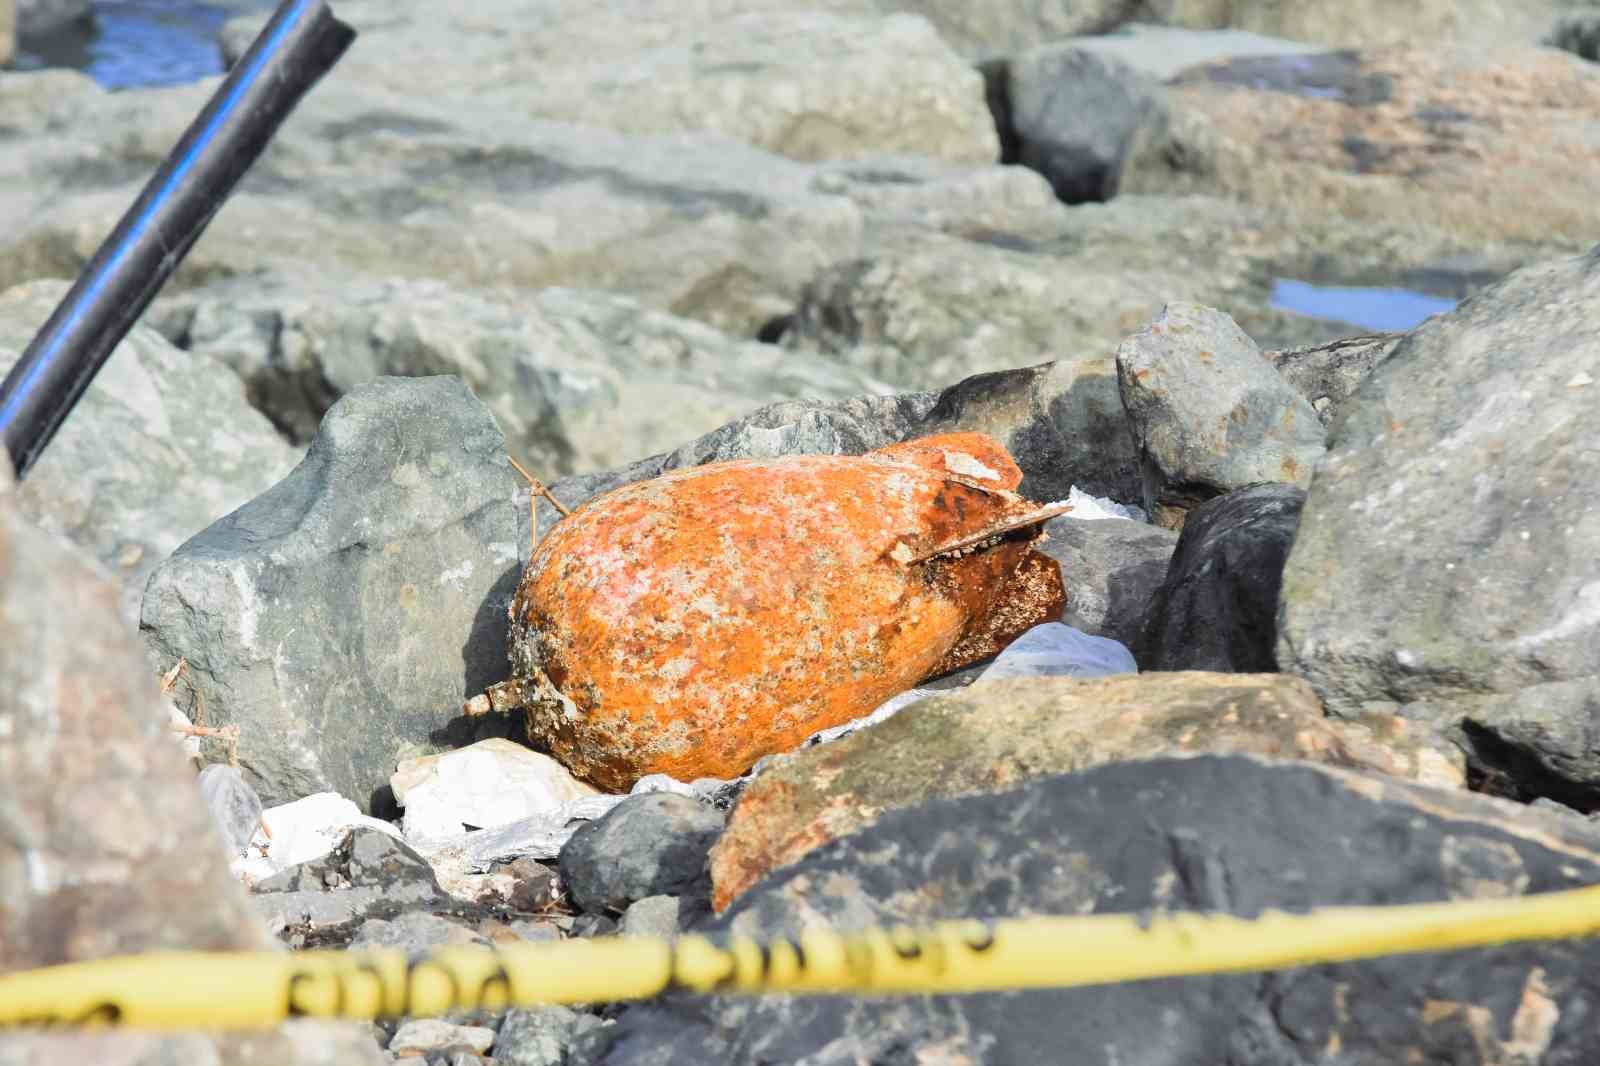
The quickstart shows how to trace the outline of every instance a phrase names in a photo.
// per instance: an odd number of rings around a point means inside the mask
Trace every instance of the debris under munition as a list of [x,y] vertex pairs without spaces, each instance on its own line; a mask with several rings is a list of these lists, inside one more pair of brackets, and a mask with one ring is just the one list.
[[596,786],[623,791],[644,774],[665,773],[682,780],[737,777],[764,755],[798,746],[809,734],[856,718],[918,682],[992,656],[1023,631],[1059,615],[1065,597],[1057,563],[1033,549],[1045,521],[1070,509],[1064,504],[1040,506],[1014,493],[1022,473],[1000,444],[978,433],[933,436],[857,456],[811,455],[723,462],[673,472],[601,495],[565,517],[535,549],[510,608],[512,678],[466,704],[469,715],[527,706],[529,739]]

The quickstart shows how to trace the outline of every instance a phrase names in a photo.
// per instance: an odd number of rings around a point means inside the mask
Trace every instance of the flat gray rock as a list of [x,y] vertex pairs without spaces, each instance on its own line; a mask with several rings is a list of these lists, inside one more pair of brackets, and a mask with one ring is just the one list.
[[354,390],[331,409],[305,460],[285,480],[188,541],[154,574],[146,592],[141,624],[151,651],[164,666],[184,657],[212,724],[240,726],[239,764],[268,806],[324,791],[336,791],[368,810],[402,756],[470,740],[461,702],[505,675],[505,609],[528,542],[525,517],[512,502],[519,479],[506,462],[505,442],[491,415],[456,378],[383,379]]

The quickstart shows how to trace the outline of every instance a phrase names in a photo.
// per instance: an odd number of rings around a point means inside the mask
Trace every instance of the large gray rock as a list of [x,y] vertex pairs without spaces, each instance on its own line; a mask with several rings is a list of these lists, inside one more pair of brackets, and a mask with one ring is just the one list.
[[1269,481],[1305,486],[1324,447],[1324,430],[1313,407],[1267,364],[1256,345],[1226,314],[1197,304],[1171,303],[1145,329],[1127,339],[1117,350],[1116,363],[1121,399],[1139,448],[1146,510],[1167,525],[1180,525],[1183,511],[1210,498],[1250,484]]
[[[814,923],[845,929],[949,919],[1212,910],[1253,917],[1263,910],[1517,897],[1600,882],[1600,833],[1582,820],[1375,775],[1238,754],[1115,763],[1034,781],[1014,790],[883,812],[875,825],[826,845],[752,888],[709,931],[791,936]],[[1594,1011],[1600,1010],[1600,940],[1572,939],[1449,952],[1406,954],[1283,970],[996,994],[883,999],[864,1009],[857,997],[672,998],[623,1010],[588,1061],[599,1066],[661,1066],[681,1062],[838,1064],[908,1062],[1185,1066],[1392,1063],[1397,1048],[1416,1050],[1418,1060],[1489,1066],[1514,1062],[1579,1063],[1591,1055]]]
[[[911,14],[875,12],[870,5],[792,5],[760,0],[663,5],[637,0],[600,5],[540,0],[481,0],[469,13],[444,5],[395,6],[380,0],[348,0],[338,12],[362,34],[363,46],[340,62],[340,80],[403,94],[415,91],[415,71],[428,70],[430,94],[471,100],[497,114],[534,116],[635,133],[699,130],[716,132],[788,157],[809,160],[899,151],[965,162],[993,161],[999,150],[978,74],[950,49],[927,20]],[[224,37],[231,54],[252,37],[260,17],[231,24]],[[537,25],[533,37],[506,28]],[[450,51],[441,54],[439,40],[451,41]]]
[[1160,139],[1167,122],[1162,87],[1118,57],[1100,51],[1078,48],[1068,42],[1039,48],[1012,59],[1005,69],[1005,111],[1020,163],[1040,172],[1049,180],[1057,196],[1067,203],[1110,200],[1119,190],[1123,165],[1138,137]]
[[490,414],[456,378],[385,379],[355,389],[331,409],[305,460],[283,481],[187,542],[150,578],[141,622],[151,651],[164,665],[184,657],[212,724],[240,726],[239,764],[269,806],[324,790],[337,791],[367,808],[402,756],[464,739],[449,732],[464,699],[504,676],[505,609],[527,542],[526,523],[512,501],[518,479],[505,460],[505,443]]
[[729,337],[708,326],[647,308],[622,296],[552,288],[520,300],[427,280],[279,277],[227,279],[160,302],[151,320],[176,343],[232,366],[245,379],[251,402],[294,439],[308,442],[329,406],[353,387],[386,375],[458,374],[495,415],[514,451],[542,475],[555,476],[616,466],[677,445],[764,404],[797,397],[823,399],[890,390],[837,361]]
[[18,516],[14,491],[0,493],[0,768],[0,972],[162,949],[223,950],[264,948],[269,942],[228,871],[224,848],[169,727],[167,710],[128,626],[117,617],[118,590],[64,543]]
[[[1283,579],[1278,655],[1282,668],[1309,678],[1335,713],[1420,700],[1455,704],[1459,713],[1500,720],[1510,700],[1522,720],[1542,704],[1547,686],[1562,685],[1566,708],[1593,707],[1574,692],[1600,693],[1600,513],[1592,494],[1600,472],[1600,423],[1593,416],[1600,375],[1600,333],[1588,311],[1600,297],[1600,249],[1585,255],[1526,268],[1408,334],[1362,388],[1317,470]],[[1589,743],[1568,732],[1569,751],[1574,757]],[[1592,732],[1595,712],[1585,708],[1580,717]]]
[[[189,537],[274,484],[293,467],[297,454],[247,402],[237,377],[214,359],[176,349],[153,330],[137,326],[112,354],[18,490],[17,507],[34,522],[76,544],[120,580],[123,617],[136,622],[144,585],[156,566]],[[45,281],[19,286],[0,294],[0,376],[10,369],[69,288],[65,281]]]
[[1112,638],[1131,648],[1138,637],[1148,607],[1163,582],[1179,536],[1172,531],[1136,521],[1115,519],[1086,520],[1065,516],[1051,520],[1045,527],[1047,538],[1037,548],[1059,562],[1067,595],[1065,621],[1088,634]]
[[1306,492],[1296,486],[1270,483],[1241,488],[1190,510],[1164,580],[1148,604],[1141,631],[1131,650],[1143,671],[1199,670],[1236,673],[1276,672],[1276,619],[1284,564],[1295,537]]

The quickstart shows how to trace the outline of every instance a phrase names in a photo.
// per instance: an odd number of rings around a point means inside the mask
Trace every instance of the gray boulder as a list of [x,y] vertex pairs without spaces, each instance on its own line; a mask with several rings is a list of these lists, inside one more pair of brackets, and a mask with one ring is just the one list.
[[[297,454],[247,402],[237,376],[207,356],[178,350],[153,330],[137,326],[113,353],[18,490],[17,506],[29,519],[80,547],[121,582],[123,617],[136,622],[144,585],[158,564],[189,537],[268,488],[292,468]],[[10,369],[69,288],[65,281],[41,281],[0,292],[0,376]]]
[[1162,86],[1118,57],[1099,51],[1077,48],[1072,41],[1036,49],[1010,60],[1005,71],[1005,112],[1016,147],[1017,161],[1045,175],[1058,197],[1068,203],[1109,200],[1118,193],[1123,165],[1138,137],[1159,138],[1167,122]]
[[[117,589],[64,543],[18,516],[14,491],[0,492],[0,764],[7,768],[0,776],[0,972],[155,950],[254,950],[270,944],[228,871],[224,848],[169,727],[167,710],[130,630],[117,616]],[[0,452],[0,469],[10,465]]]
[[1276,619],[1284,565],[1293,542],[1306,492],[1296,486],[1268,483],[1239,489],[1200,505],[1189,513],[1165,577],[1148,604],[1141,631],[1131,650],[1143,671],[1199,670],[1232,673],[1276,672]]
[[[707,931],[791,936],[816,923],[843,929],[965,918],[1212,910],[1253,917],[1264,910],[1516,897],[1600,881],[1600,833],[1582,820],[1376,775],[1235,754],[1114,763],[1030,782],[1013,791],[946,800],[884,813],[873,826],[824,846],[750,889]],[[1416,1049],[1420,1061],[1578,1063],[1591,1053],[1593,1012],[1600,1009],[1600,941],[1575,939],[1448,952],[1407,954],[1261,973],[1224,974],[1015,993],[883,999],[866,1008],[853,996],[681,997],[625,1008],[591,1052],[593,1066],[661,1066],[681,1062],[850,1064],[901,1061],[1178,1066],[1389,1063],[1396,1048]]]
[[1283,579],[1277,658],[1284,669],[1308,678],[1336,715],[1420,701],[1452,705],[1460,715],[1506,724],[1506,738],[1529,735],[1508,723],[1533,721],[1555,685],[1575,727],[1549,733],[1536,750],[1582,760],[1595,720],[1591,693],[1600,693],[1600,516],[1591,491],[1600,475],[1600,423],[1592,416],[1600,377],[1600,339],[1588,311],[1600,297],[1600,251],[1524,269],[1408,334],[1362,388],[1317,470]]
[[563,1006],[544,1006],[533,1008],[518,1008],[507,1011],[499,1028],[492,1052],[495,1062],[504,1066],[564,1066],[573,1060],[569,1056],[579,1038],[604,1024],[595,1015],[579,1012]]
[[141,623],[151,652],[164,665],[184,657],[213,724],[240,726],[239,764],[269,806],[328,789],[369,808],[402,756],[468,739],[450,731],[464,699],[504,676],[505,609],[529,537],[513,500],[518,478],[505,461],[505,443],[490,414],[456,378],[381,379],[353,390],[330,410],[305,460],[285,480],[191,539],[155,572],[147,589]]
[[1144,483],[1144,508],[1165,525],[1181,526],[1183,511],[1213,497],[1256,482],[1273,481],[1303,486],[1309,483],[1314,463],[1324,452],[1324,430],[1312,406],[1280,377],[1252,341],[1226,314],[1197,304],[1171,303],[1144,329],[1125,340],[1117,350],[1116,363],[1120,393],[1139,451]]
[[580,828],[563,848],[559,859],[561,878],[574,904],[585,913],[621,912],[635,901],[658,895],[709,897],[709,879],[706,868],[707,853],[724,827],[725,813],[691,798],[670,793],[647,793],[626,798],[605,816]]
[[1164,579],[1179,536],[1171,531],[1136,521],[1115,519],[1087,520],[1067,516],[1051,520],[1045,527],[1047,538],[1038,549],[1059,562],[1067,595],[1065,621],[1084,632],[1117,640],[1131,649],[1139,634],[1148,608]]
[[541,474],[552,476],[611,467],[669,448],[768,402],[803,396],[817,400],[889,389],[835,361],[729,337],[708,326],[653,310],[619,295],[551,288],[519,300],[430,280],[323,279],[302,275],[228,279],[163,300],[149,317],[175,344],[230,365],[245,380],[251,402],[296,442],[309,441],[329,406],[353,387],[383,376],[459,375],[494,414],[515,453]]

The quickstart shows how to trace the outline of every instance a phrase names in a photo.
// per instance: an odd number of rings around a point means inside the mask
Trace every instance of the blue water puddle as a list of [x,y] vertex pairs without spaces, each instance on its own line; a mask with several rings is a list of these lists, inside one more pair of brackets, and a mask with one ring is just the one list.
[[186,84],[225,72],[217,35],[223,24],[241,9],[226,9],[188,0],[98,0],[93,4],[94,24],[65,29],[40,40],[23,40],[14,65],[19,69],[66,67],[82,70],[107,90]]
[[1375,331],[1404,331],[1412,328],[1430,316],[1453,309],[1457,301],[1401,288],[1325,286],[1287,279],[1278,279],[1274,282],[1269,305],[1275,309],[1312,317],[1343,322]]

